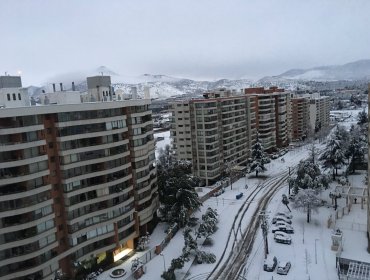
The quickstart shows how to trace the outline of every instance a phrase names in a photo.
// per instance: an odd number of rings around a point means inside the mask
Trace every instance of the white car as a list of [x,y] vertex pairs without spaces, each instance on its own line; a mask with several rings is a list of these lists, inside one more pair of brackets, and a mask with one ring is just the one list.
[[275,233],[277,231],[281,231],[287,233],[294,233],[294,230],[292,226],[288,225],[281,225],[277,226],[273,226],[272,229],[272,233]]
[[284,232],[280,231],[276,231],[274,235],[274,240],[279,243],[287,244],[291,244],[292,240],[290,235]]
[[292,264],[288,261],[289,262],[281,261],[278,263],[277,272],[278,274],[287,275],[290,269],[291,265]]
[[285,212],[279,211],[281,212],[278,212],[274,215],[277,216],[283,216],[289,219],[292,219],[293,218],[292,214]]
[[284,221],[277,221],[275,224],[275,226],[289,226],[289,224]]

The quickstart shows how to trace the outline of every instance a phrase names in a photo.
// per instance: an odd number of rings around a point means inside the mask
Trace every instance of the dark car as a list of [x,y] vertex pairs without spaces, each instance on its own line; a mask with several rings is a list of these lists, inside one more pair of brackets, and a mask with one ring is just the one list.
[[272,220],[273,225],[274,224],[278,221],[284,221],[286,223],[290,224],[292,223],[291,219],[290,219],[284,216],[279,215],[275,216]]
[[275,257],[269,256],[265,259],[263,267],[264,271],[272,272],[274,271],[276,266],[277,266],[277,258],[274,256]]

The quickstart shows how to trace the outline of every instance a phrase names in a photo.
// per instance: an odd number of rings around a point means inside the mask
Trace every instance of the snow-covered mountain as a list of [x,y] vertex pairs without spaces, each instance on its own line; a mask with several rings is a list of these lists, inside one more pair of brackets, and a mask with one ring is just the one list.
[[149,88],[151,99],[166,99],[171,97],[184,95],[191,96],[199,96],[206,91],[219,88],[240,89],[253,86],[264,86],[262,87],[276,86],[284,88],[287,90],[302,89],[315,89],[317,83],[335,83],[334,88],[343,86],[343,83],[353,83],[352,81],[362,80],[363,84],[370,80],[370,60],[362,60],[337,66],[324,66],[307,69],[293,69],[276,76],[271,76],[265,77],[256,82],[249,79],[222,79],[214,81],[199,81],[183,78],[161,75],[145,74],[138,76],[124,76],[104,66],[83,73],[65,74],[53,77],[48,83],[48,87],[29,87],[29,94],[36,97],[42,93],[42,90],[51,91],[51,84],[56,83],[58,88],[61,81],[64,85],[64,89],[71,89],[71,81],[75,81],[76,90],[87,91],[86,77],[97,75],[107,75],[111,76],[112,84],[115,89],[122,89],[124,93],[130,94],[132,87],[136,87],[139,96],[144,96],[144,88]]
[[[197,81],[184,78],[180,78],[163,75],[144,74],[139,76],[123,76],[104,66],[100,66],[100,67],[91,71],[87,71],[84,75],[79,74],[75,79],[71,80],[70,75],[64,74],[59,76],[53,77],[53,81],[48,81],[49,88],[52,83],[56,83],[58,88],[61,81],[64,85],[64,89],[71,89],[71,81],[74,81],[77,90],[83,91],[87,90],[86,78],[81,79],[80,77],[84,76],[85,77],[97,75],[107,75],[111,76],[112,85],[116,89],[121,89],[124,93],[129,94],[132,92],[132,87],[136,87],[139,96],[144,96],[144,88],[149,88],[151,99],[166,99],[175,96],[187,95],[194,96],[200,95],[206,91],[223,87],[233,89],[240,89],[251,86],[253,84],[252,80],[244,79],[233,80],[225,79],[214,81]],[[31,96],[37,96],[44,90],[49,91],[52,89],[43,87],[39,88],[33,86],[28,88]],[[64,82],[66,76],[70,78]]]
[[349,63],[343,65],[325,66],[316,67],[308,69],[292,69],[281,74],[276,76],[270,77],[265,77],[259,81],[261,82],[275,80],[294,80],[327,81],[334,81],[345,80],[350,81],[368,79],[370,78],[370,60],[369,59],[365,60],[361,60]]

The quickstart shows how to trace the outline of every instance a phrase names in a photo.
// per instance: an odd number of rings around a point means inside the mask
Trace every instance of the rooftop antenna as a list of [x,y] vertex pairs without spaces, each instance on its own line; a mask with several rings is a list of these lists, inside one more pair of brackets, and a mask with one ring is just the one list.
[[103,77],[103,72],[104,71],[100,72]]

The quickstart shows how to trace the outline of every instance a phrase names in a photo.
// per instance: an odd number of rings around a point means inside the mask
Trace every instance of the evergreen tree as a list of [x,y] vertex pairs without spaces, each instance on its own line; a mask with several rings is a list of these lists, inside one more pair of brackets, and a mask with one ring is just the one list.
[[333,179],[335,179],[335,176],[339,174],[337,172],[340,165],[345,165],[345,154],[344,152],[346,148],[346,141],[343,139],[345,134],[343,134],[343,130],[339,128],[335,131],[335,132],[333,136],[327,141],[326,147],[323,153],[319,159],[323,161],[324,167],[329,168],[333,168]]
[[263,146],[260,141],[259,139],[258,132],[256,141],[253,145],[251,150],[252,162],[250,167],[251,172],[256,172],[256,176],[257,178],[259,173],[267,170],[265,166],[264,166],[267,161]]
[[160,164],[157,167],[157,171],[158,177],[157,181],[158,185],[159,198],[161,205],[159,211],[165,221],[172,223],[178,223],[181,228],[186,225],[189,220],[191,213],[199,209],[202,204],[196,191],[195,188],[199,183],[199,179],[191,174],[191,164],[186,161],[178,161],[169,165],[164,166]]
[[206,238],[206,239],[211,235],[217,230],[218,216],[217,211],[209,207],[204,215],[202,215],[202,222],[199,226],[197,232],[197,238],[202,237]]
[[352,126],[350,130],[350,135],[351,135],[348,147],[345,154],[350,163],[348,168],[350,172],[354,173],[356,169],[356,165],[364,162],[364,157],[365,147],[366,143],[361,134],[360,128],[357,126]]
[[362,125],[368,122],[368,116],[365,110],[364,110],[360,112],[359,111],[357,118],[359,126],[360,125]]
[[292,176],[289,180],[289,183],[294,193],[298,193],[300,189],[314,189],[320,191],[329,187],[330,181],[327,175],[321,174],[321,171],[318,165],[313,163],[309,158],[308,160],[304,160],[299,163],[296,172],[296,176]]

